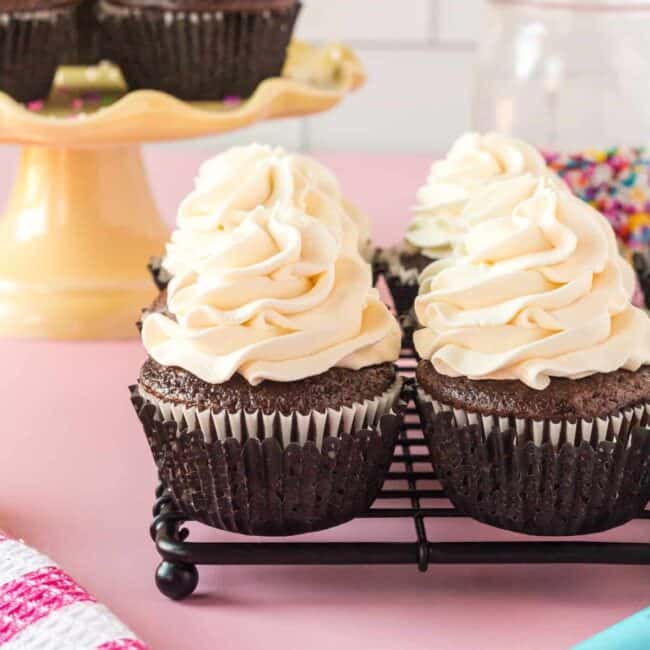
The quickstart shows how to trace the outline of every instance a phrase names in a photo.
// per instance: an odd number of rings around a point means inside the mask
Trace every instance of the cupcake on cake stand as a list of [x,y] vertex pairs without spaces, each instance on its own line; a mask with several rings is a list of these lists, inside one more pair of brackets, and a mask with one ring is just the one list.
[[0,337],[72,339],[120,338],[133,336],[140,309],[151,302],[155,292],[146,268],[148,259],[162,251],[169,234],[158,213],[148,184],[139,148],[141,143],[191,138],[243,128],[261,120],[312,114],[330,109],[365,82],[363,68],[353,53],[342,46],[316,48],[294,41],[283,76],[264,81],[248,101],[184,102],[162,92],[145,90],[126,93],[118,69],[107,64],[90,68],[61,68],[50,99],[26,107],[0,92],[0,142],[19,144],[23,147],[17,177],[4,218],[0,219]]

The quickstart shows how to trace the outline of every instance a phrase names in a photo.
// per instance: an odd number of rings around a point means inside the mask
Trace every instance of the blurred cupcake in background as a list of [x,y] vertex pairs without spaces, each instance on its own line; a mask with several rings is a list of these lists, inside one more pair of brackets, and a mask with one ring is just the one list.
[[22,103],[46,98],[50,92],[57,68],[68,45],[74,36],[75,10],[79,0],[0,0],[0,90]]
[[301,6],[296,0],[100,0],[100,19],[108,57],[120,65],[128,86],[132,89],[154,89],[164,91],[185,100],[220,100],[228,96],[249,97],[264,79],[281,75],[287,55],[287,50]]
[[[207,162],[200,168],[196,183],[197,193],[206,187],[223,195],[229,204],[216,205],[211,208],[219,213],[238,205],[245,211],[263,207],[269,209],[290,199],[309,215],[318,215],[322,209],[323,204],[331,203],[331,209],[340,212],[348,227],[357,233],[358,248],[364,259],[370,264],[374,253],[371,237],[370,221],[365,214],[344,198],[340,184],[332,172],[312,158],[287,152],[282,149],[263,145],[252,145],[244,147],[236,147]],[[185,260],[197,254],[209,256],[219,234],[214,232],[210,237],[180,227],[173,235],[164,257],[151,260],[150,269],[159,289],[164,290],[172,277],[187,270]],[[281,187],[275,183],[278,177],[287,180]],[[182,206],[178,223],[183,223],[185,219]],[[253,193],[248,188],[256,188]]]
[[234,149],[202,165],[194,191],[182,204],[165,263],[173,277],[166,290],[142,320],[142,340],[149,355],[131,395],[143,425],[161,477],[182,510],[193,518],[223,529],[249,534],[287,535],[330,527],[359,515],[369,507],[381,487],[399,433],[401,380],[394,364],[399,355],[401,334],[397,323],[371,285],[371,268],[359,252],[359,231],[336,192],[336,179],[312,161],[263,146]]
[[641,297],[634,302],[644,305],[646,309],[650,309],[650,249],[645,249],[641,251],[635,251],[633,254],[633,264],[639,280]]
[[98,15],[98,0],[81,0],[76,8],[75,17],[74,38],[62,61],[63,64],[72,65],[93,65],[99,62],[102,58],[101,36]]
[[421,328],[414,335],[415,348],[422,360],[417,368],[418,402],[434,463],[450,499],[463,512],[483,522],[526,533],[546,535],[582,534],[611,528],[641,514],[650,496],[650,319],[630,302],[635,286],[633,269],[619,254],[613,230],[602,215],[551,180],[527,175],[490,184],[471,198],[466,210],[475,221],[458,242],[456,258],[435,262],[424,271],[415,308]]
[[445,158],[434,163],[426,183],[419,191],[413,219],[409,225],[403,243],[395,248],[381,251],[378,255],[378,265],[384,274],[399,315],[406,319],[406,330],[412,329],[413,321],[409,317],[419,286],[418,279],[421,272],[433,261],[453,255],[459,240],[467,229],[464,218],[466,204],[475,194],[489,183],[528,173],[538,176],[552,175],[540,153],[533,147],[522,141],[497,133],[480,134],[468,133],[456,141]]

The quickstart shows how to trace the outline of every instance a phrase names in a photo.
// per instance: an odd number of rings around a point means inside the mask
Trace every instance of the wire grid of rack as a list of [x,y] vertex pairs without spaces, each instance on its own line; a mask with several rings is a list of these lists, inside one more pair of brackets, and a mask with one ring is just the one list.
[[[295,542],[290,540],[278,542],[188,542],[189,531],[182,526],[191,519],[178,510],[164,485],[158,485],[151,534],[162,560],[156,572],[156,582],[161,592],[170,598],[181,599],[191,595],[198,583],[198,565],[415,565],[423,572],[434,564],[576,563],[645,565],[650,564],[650,535],[648,543],[630,543],[603,541],[583,541],[579,538],[559,541],[439,542],[428,538],[424,520],[436,518],[441,519],[463,516],[446,498],[437,481],[413,402],[409,400],[402,431],[386,481],[406,483],[406,489],[392,489],[385,487],[374,504],[361,518],[412,519],[416,535],[414,542],[373,541],[369,542]],[[400,372],[407,378],[413,376],[416,360],[412,350],[404,349],[399,364]],[[444,504],[438,507],[424,506],[423,501],[440,500]],[[650,511],[645,511],[641,518],[650,520]],[[402,504],[395,507],[387,502]]]

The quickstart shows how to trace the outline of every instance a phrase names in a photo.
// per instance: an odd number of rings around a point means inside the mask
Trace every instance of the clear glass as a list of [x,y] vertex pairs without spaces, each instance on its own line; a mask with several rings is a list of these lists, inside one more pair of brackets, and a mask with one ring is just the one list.
[[650,144],[650,0],[624,1],[614,0],[490,0],[478,56],[474,117],[474,127],[481,131],[496,129],[516,135],[547,149],[565,151],[626,146],[642,146]]

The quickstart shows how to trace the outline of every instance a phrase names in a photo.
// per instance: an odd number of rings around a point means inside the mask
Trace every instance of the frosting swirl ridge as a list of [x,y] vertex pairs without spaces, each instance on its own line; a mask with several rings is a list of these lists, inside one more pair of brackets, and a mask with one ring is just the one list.
[[443,257],[452,254],[456,243],[466,230],[466,226],[460,218],[469,199],[488,183],[528,173],[538,176],[552,175],[539,151],[525,142],[494,132],[483,135],[476,133],[468,133],[456,140],[445,159],[433,163],[427,182],[417,193],[418,204],[414,209],[414,217],[407,231],[405,238],[410,245],[432,259]]
[[371,286],[371,270],[358,251],[358,230],[335,189],[339,186],[331,174],[308,159],[256,146],[231,151],[203,165],[193,193],[182,203],[165,264],[174,276],[168,287],[168,307],[173,319],[161,314],[151,314],[143,320],[142,340],[151,357],[163,365],[180,366],[208,383],[223,383],[239,372],[253,385],[265,380],[292,381],[320,374],[335,366],[354,369],[398,359],[400,344],[400,329]]
[[492,184],[473,197],[464,210],[472,219],[472,227],[459,243],[456,261],[442,260],[431,265],[422,275],[420,296],[416,299],[416,312],[422,328],[413,337],[420,357],[430,360],[438,372],[454,377],[463,376],[473,379],[518,379],[533,389],[544,389],[553,377],[578,378],[623,369],[635,371],[650,361],[650,318],[630,303],[635,286],[634,271],[619,254],[613,231],[605,218],[584,202],[557,187],[553,181],[526,175]]
[[[337,203],[346,227],[356,229],[360,248],[365,247],[370,239],[370,223],[365,215],[344,198],[338,179],[325,167],[310,157],[286,153],[283,149],[254,144],[249,146],[233,148],[205,162],[201,167],[195,182],[195,191],[181,204],[177,220],[177,228],[172,234],[163,264],[171,276],[183,273],[196,263],[197,258],[210,257],[215,240],[220,240],[222,230],[235,226],[258,205],[271,206],[289,201],[308,214],[320,217]],[[282,176],[283,183],[274,182]]]

